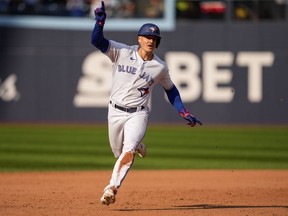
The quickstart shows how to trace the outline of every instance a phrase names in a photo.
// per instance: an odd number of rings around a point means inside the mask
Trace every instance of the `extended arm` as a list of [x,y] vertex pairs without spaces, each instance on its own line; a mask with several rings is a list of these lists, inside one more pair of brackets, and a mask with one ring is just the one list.
[[178,112],[184,119],[188,121],[188,123],[186,123],[192,127],[194,127],[197,123],[201,125],[202,125],[202,122],[188,112],[188,110],[186,110],[183,104],[178,90],[175,85],[169,90],[165,90],[166,93],[170,102],[175,108]]
[[102,7],[98,8],[94,11],[95,17],[96,22],[91,36],[91,43],[103,53],[106,53],[108,49],[109,45],[109,40],[105,39],[103,33],[103,29],[106,17],[105,8],[104,2],[102,0],[101,6]]
[[166,93],[168,97],[169,101],[180,114],[181,109],[182,110],[185,110],[184,106],[181,99],[179,92],[175,85],[169,90],[165,90]]

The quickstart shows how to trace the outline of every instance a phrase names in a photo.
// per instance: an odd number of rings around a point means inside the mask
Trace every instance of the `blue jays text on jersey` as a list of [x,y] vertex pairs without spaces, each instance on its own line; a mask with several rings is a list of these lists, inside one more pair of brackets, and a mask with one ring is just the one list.
[[[135,75],[137,70],[138,69],[132,66],[124,65],[118,65],[118,72],[124,72],[129,73]],[[140,76],[139,74],[140,78],[141,78],[145,80],[148,84],[150,87],[154,82],[154,80],[151,75],[144,71],[141,71]]]
[[139,75],[142,79],[146,80],[146,81],[149,85],[150,87],[154,82],[154,78],[153,80],[152,76],[147,73],[143,71],[143,73],[142,71],[140,75]]
[[130,73],[135,75],[137,70],[137,68],[131,66],[119,65],[118,66],[118,72],[125,72]]

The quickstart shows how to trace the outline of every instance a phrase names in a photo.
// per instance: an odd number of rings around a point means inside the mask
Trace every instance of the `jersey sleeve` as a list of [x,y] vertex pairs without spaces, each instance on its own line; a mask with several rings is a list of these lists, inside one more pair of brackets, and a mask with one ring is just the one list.
[[177,88],[172,81],[170,77],[168,68],[166,64],[164,69],[162,78],[160,81],[161,84],[165,90],[166,93],[170,103],[173,105],[178,112],[185,109],[181,99],[181,97]]
[[124,49],[128,49],[129,47],[128,45],[121,43],[111,40],[109,40],[109,46],[107,52],[104,54],[106,55],[110,58],[113,63],[116,62],[117,62],[118,59],[122,50]]
[[170,77],[169,71],[167,65],[165,65],[164,70],[163,68],[162,75],[160,81],[161,86],[166,90],[170,90],[174,85],[174,84]]

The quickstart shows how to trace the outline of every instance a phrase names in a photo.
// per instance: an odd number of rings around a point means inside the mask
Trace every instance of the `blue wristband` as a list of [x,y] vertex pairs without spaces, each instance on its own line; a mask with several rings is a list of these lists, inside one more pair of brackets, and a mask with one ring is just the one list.
[[175,108],[179,113],[181,110],[185,110],[185,108],[183,104],[178,90],[175,85],[169,90],[166,90],[166,93],[168,97],[169,101]]

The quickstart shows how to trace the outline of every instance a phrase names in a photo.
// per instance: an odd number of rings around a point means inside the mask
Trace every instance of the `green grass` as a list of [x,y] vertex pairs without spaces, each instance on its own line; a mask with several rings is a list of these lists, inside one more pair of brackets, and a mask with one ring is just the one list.
[[[184,125],[164,126],[151,125],[148,129],[145,139],[149,151],[147,158],[141,159],[138,156],[135,161],[133,169],[288,169],[288,126],[205,126],[194,128],[189,128]],[[2,124],[0,127],[0,171],[73,170],[112,170],[115,160],[109,146],[108,140],[107,127],[102,125],[21,125]]]

